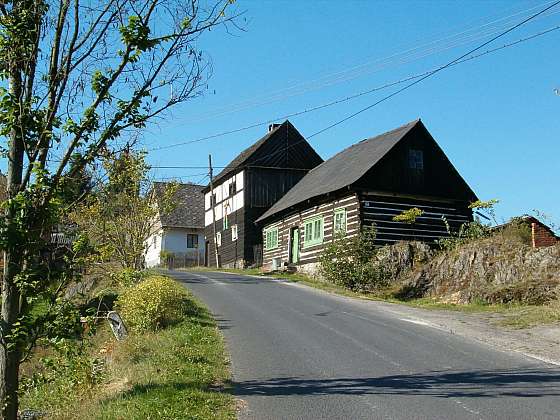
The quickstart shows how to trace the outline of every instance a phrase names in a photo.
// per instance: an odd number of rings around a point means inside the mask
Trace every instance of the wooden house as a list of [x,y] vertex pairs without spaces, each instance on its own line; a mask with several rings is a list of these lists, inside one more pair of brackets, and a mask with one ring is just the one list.
[[[431,242],[448,235],[446,226],[441,217],[446,219],[451,229],[457,229],[462,223],[472,220],[472,212],[468,207],[477,197],[454,167],[420,120],[416,120],[393,130],[350,146],[312,170],[282,198],[257,220],[262,229],[264,242],[263,265],[266,269],[279,269],[291,264],[301,271],[314,271],[325,244],[334,240],[336,232],[349,236],[357,234],[361,227],[374,224],[377,232],[376,241],[378,245],[389,244],[404,240],[416,240]],[[393,221],[393,217],[405,210],[418,207],[424,213],[412,224]]]
[[[218,250],[218,258],[222,267],[245,267],[262,263],[262,233],[256,226],[255,221],[297,183],[303,178],[308,171],[323,162],[321,158],[297,130],[288,120],[283,123],[270,125],[266,135],[241,153],[220,173],[213,180],[213,192],[209,185],[204,189],[205,199],[205,214],[206,260],[208,266],[216,266],[216,242]],[[214,225],[216,233],[214,237]]]

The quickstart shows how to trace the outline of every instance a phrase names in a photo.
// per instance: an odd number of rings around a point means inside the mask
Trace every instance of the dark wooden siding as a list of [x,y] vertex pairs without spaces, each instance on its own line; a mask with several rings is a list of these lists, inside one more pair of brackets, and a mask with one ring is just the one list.
[[[441,238],[449,236],[442,216],[446,219],[452,231],[457,231],[462,224],[472,220],[472,213],[466,202],[458,202],[410,197],[371,194],[364,193],[360,194],[361,219],[364,226],[375,224],[377,233],[376,242],[380,245],[389,244],[400,241],[416,240],[431,243]],[[414,224],[409,224],[392,221],[393,217],[413,207],[419,208],[423,213]]]
[[[222,234],[222,246],[219,248],[220,260],[223,267],[240,267],[239,260],[246,260],[245,247],[245,214],[244,207],[240,210],[233,212],[228,216],[229,222],[229,227],[223,230],[223,219],[216,221],[216,232]],[[216,266],[214,241],[212,224],[205,228],[205,235],[208,242],[208,264],[211,268]],[[237,241],[232,241],[232,231],[231,226],[238,225],[238,237]]]
[[[353,184],[355,188],[367,191],[381,191],[402,194],[411,194],[420,196],[439,197],[447,200],[468,201],[476,201],[476,196],[462,178],[441,149],[433,139],[428,131],[421,125],[412,129],[404,139],[400,142],[357,182]],[[423,169],[410,168],[409,154],[411,150],[422,152],[423,160]]]
[[[295,213],[289,215],[274,223],[267,224],[262,231],[262,240],[264,240],[265,230],[271,227],[278,226],[278,248],[263,251],[263,267],[270,269],[273,259],[280,259],[283,263],[288,261],[290,254],[291,242],[290,233],[292,228],[296,227],[300,227],[300,244],[299,253],[300,257],[298,265],[304,265],[318,262],[320,255],[326,244],[334,240],[333,233],[333,222],[335,209],[344,208],[347,213],[347,235],[352,236],[358,233],[360,225],[359,207],[359,202],[356,194],[352,193],[338,198],[331,197],[329,201],[314,205]],[[304,242],[304,224],[305,220],[318,216],[323,216],[324,220],[324,228],[323,243],[312,247],[303,248]]]

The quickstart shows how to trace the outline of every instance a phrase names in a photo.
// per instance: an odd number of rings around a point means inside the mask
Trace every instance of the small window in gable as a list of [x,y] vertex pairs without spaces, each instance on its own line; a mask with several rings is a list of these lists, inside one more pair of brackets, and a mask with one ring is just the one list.
[[409,168],[413,169],[422,170],[424,169],[423,152],[422,150],[410,149],[409,150]]

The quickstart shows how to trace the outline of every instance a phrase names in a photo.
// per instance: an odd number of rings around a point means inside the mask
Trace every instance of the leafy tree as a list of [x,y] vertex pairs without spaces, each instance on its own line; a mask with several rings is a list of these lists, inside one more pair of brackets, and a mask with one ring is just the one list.
[[71,214],[71,219],[78,227],[100,251],[103,257],[116,261],[123,267],[138,270],[142,268],[148,239],[158,226],[158,215],[167,214],[175,209],[177,204],[176,196],[178,183],[159,183],[154,186],[148,177],[149,167],[145,162],[145,154],[126,151],[117,156],[108,157],[103,161],[109,180],[95,189],[94,194]]
[[[57,303],[56,296],[71,276],[65,271],[52,270],[45,255],[53,226],[69,211],[68,196],[78,174],[91,165],[107,150],[119,148],[119,138],[163,115],[172,107],[202,93],[210,70],[208,61],[196,45],[199,37],[217,25],[234,23],[234,12],[230,11],[233,0],[105,0],[2,0],[0,5],[0,136],[6,139],[2,152],[7,161],[7,200],[4,204],[4,217],[0,222],[0,244],[5,256],[0,324],[0,401],[3,418],[10,420],[17,418],[19,370],[21,358],[32,343],[37,323],[32,315],[38,300]],[[85,242],[78,241],[75,251],[76,256],[86,249]]]

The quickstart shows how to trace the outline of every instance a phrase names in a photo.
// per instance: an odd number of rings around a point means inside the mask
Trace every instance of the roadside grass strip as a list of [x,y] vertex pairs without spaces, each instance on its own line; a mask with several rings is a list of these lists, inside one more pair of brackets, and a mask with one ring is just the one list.
[[131,333],[125,341],[116,342],[104,323],[92,341],[91,355],[103,360],[103,378],[99,383],[87,388],[70,385],[71,377],[61,377],[49,382],[30,387],[22,396],[21,408],[30,408],[46,413],[46,419],[217,419],[235,419],[234,399],[229,391],[230,377],[229,364],[226,358],[224,344],[215,322],[207,310],[189,294],[189,309],[182,321],[172,326],[152,332]]

